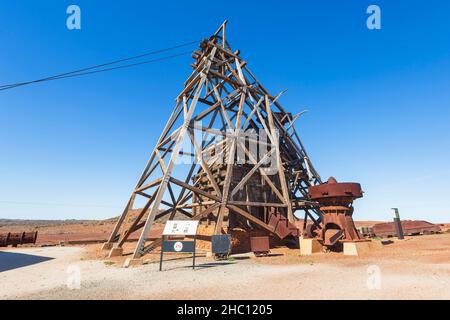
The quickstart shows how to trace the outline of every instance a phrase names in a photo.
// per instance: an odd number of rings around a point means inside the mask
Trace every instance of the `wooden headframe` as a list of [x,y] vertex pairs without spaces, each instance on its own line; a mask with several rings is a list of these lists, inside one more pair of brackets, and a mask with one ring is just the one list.
[[[128,201],[112,232],[107,244],[121,247],[131,234],[140,230],[140,235],[132,257],[137,258],[155,247],[159,242],[148,243],[149,234],[155,219],[167,216],[171,220],[179,213],[189,219],[199,219],[212,213],[216,214],[215,234],[221,234],[225,211],[231,210],[258,227],[270,232],[274,228],[250,213],[248,207],[267,206],[285,209],[289,221],[295,220],[295,210],[305,210],[305,220],[310,216],[316,223],[320,218],[320,213],[308,206],[307,191],[308,186],[320,183],[321,179],[308,157],[294,125],[297,118],[284,110],[278,101],[282,94],[273,96],[263,87],[252,73],[238,51],[233,51],[226,38],[226,20],[214,35],[200,43],[200,49],[193,52],[193,72],[184,83],[184,87],[176,99],[176,104]],[[272,203],[262,202],[245,202],[234,198],[255,174],[259,174],[266,184],[271,188],[276,200]],[[252,169],[234,186],[231,182],[235,164],[243,154]],[[267,136],[267,152],[255,154],[248,146],[248,142],[260,138],[263,131]],[[127,230],[120,231],[139,198],[142,204],[136,217]],[[198,172],[202,172],[204,178],[208,180],[214,192],[208,192],[199,187],[194,178]],[[219,183],[211,171],[220,162],[225,169],[225,178]],[[269,158],[275,159],[276,171],[271,175],[267,173],[266,163]],[[257,132],[256,136],[246,136],[247,132]],[[193,208],[201,207],[202,211],[194,213]]]

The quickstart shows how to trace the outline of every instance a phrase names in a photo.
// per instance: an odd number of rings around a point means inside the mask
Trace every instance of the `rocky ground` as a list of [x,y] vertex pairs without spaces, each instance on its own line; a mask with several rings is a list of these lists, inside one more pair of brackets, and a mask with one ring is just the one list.
[[337,253],[321,253],[310,256],[299,256],[299,251],[282,248],[272,250],[272,256],[257,259],[251,254],[237,255],[226,261],[218,262],[203,256],[198,257],[196,270],[190,269],[192,260],[189,255],[168,255],[162,272],[158,271],[158,254],[147,255],[148,264],[133,268],[122,268],[119,260],[104,259],[99,244],[78,246],[8,249],[0,251],[0,298],[7,299],[286,299],[450,299],[450,233],[436,235],[409,237],[403,241],[393,241],[360,257],[350,257]]

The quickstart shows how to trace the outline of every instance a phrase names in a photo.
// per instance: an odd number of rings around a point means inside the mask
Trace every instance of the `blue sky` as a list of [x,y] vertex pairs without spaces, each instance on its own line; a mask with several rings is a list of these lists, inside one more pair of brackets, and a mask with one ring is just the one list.
[[[0,4],[0,84],[33,79],[203,38],[213,33],[225,18],[229,18],[228,39],[233,47],[240,50],[255,75],[274,94],[289,89],[280,102],[291,112],[310,110],[297,123],[298,130],[314,164],[323,178],[333,175],[340,181],[359,181],[366,193],[356,204],[355,219],[390,220],[390,207],[398,207],[403,218],[450,221],[449,210],[445,200],[450,192],[449,142],[450,137],[450,29],[448,22],[450,3],[442,0],[350,1],[279,1],[275,3],[232,1],[216,3],[209,1],[125,1],[22,1],[2,0]],[[107,218],[118,214],[128,197],[174,104],[174,100],[190,71],[191,57],[185,56],[163,62],[86,77],[67,79],[0,92],[0,218]],[[72,3],[81,7],[82,30],[69,31],[66,27],[66,9]],[[366,8],[371,4],[380,5],[382,12],[382,30],[368,30]]]

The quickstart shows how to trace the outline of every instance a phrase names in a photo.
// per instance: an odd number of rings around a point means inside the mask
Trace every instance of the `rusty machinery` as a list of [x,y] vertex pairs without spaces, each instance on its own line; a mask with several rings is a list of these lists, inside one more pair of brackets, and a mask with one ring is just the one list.
[[319,204],[319,209],[322,214],[322,220],[320,225],[310,225],[307,229],[307,236],[316,238],[322,242],[324,246],[332,247],[339,243],[347,241],[366,241],[358,232],[356,228],[352,217],[354,209],[353,204],[354,200],[363,196],[363,192],[359,183],[338,183],[335,178],[330,177],[327,182],[319,185],[309,187],[309,198]]
[[6,247],[10,245],[14,247],[17,247],[18,245],[29,244],[35,244],[37,239],[38,231],[33,231],[35,232],[30,232],[10,233],[12,232],[4,233],[0,233],[0,247]]
[[[401,222],[403,234],[410,236],[424,234],[422,235],[438,233],[442,231],[438,225],[431,223],[427,221],[419,220],[405,220]],[[397,231],[395,226],[395,222],[389,222],[385,223],[379,223],[370,228],[371,234],[369,235],[383,238],[397,236]]]
[[[124,209],[103,249],[110,250],[110,256],[123,254],[123,245],[132,233],[139,232],[140,236],[131,259],[136,259],[160,246],[161,240],[149,242],[149,234],[155,220],[180,218],[200,220],[202,224],[213,224],[213,235],[230,234],[233,229],[239,228],[255,238],[252,242],[259,252],[266,252],[268,237],[291,244],[298,240],[301,231],[296,227],[297,216],[302,212],[306,227],[309,220],[319,229],[324,225],[323,240],[328,243],[337,238],[358,239],[351,222],[351,202],[360,195],[360,189],[350,189],[355,194],[340,194],[331,203],[323,202],[325,208],[319,209],[323,196],[309,198],[308,191],[317,184],[320,191],[322,181],[309,158],[293,123],[303,114],[293,115],[285,110],[279,101],[284,91],[274,96],[257,80],[238,50],[233,50],[226,37],[226,20],[213,35],[200,43],[199,48],[193,52],[192,72],[185,82],[182,91],[177,97],[174,109]],[[326,233],[328,221],[344,229],[343,234],[331,228]],[[131,217],[132,209],[136,207],[139,202],[138,215]],[[259,143],[256,152],[250,146],[256,139]],[[183,170],[179,169],[180,157],[185,165]],[[263,136],[268,137],[266,142],[260,143]],[[343,216],[348,218],[341,220],[341,211]],[[132,220],[131,225],[124,222]]]

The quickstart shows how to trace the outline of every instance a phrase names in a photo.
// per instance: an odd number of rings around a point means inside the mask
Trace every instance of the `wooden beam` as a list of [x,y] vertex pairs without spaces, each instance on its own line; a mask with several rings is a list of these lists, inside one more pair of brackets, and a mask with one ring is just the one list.
[[107,243],[111,243],[115,242],[118,234],[118,232],[129,211],[133,206],[135,199],[135,193],[133,192],[126,205],[121,215],[115,225],[113,230]]
[[189,134],[191,141],[193,145],[199,161],[202,168],[205,172],[213,188],[216,192],[219,198],[222,196],[221,192],[208,166],[204,160],[202,153],[202,152],[196,141],[193,133],[192,130],[189,130]]
[[190,185],[172,177],[170,177],[170,181],[178,185],[190,190],[195,193],[199,194],[216,201],[220,202],[221,200],[222,199],[218,197],[196,187]]
[[253,207],[251,206],[260,207],[279,207],[283,208],[288,206],[282,203],[274,203],[260,202],[240,201],[229,200],[228,203],[229,204],[233,205],[246,206]]
[[132,257],[136,259],[141,256],[147,236],[152,226],[160,204],[167,187],[168,182],[170,178],[177,158],[181,149],[188,127],[188,125],[192,118],[202,89],[205,83],[211,64],[211,60],[217,51],[214,47],[209,55],[209,59],[205,66],[198,83],[196,91],[184,120],[184,124],[179,133],[175,147],[168,164],[167,169],[163,176],[163,179],[157,192],[154,204],[147,218],[147,220]]
[[[274,150],[271,150],[256,164],[253,167],[236,186],[232,191],[230,194],[230,198],[234,196],[247,182],[260,167],[272,154]],[[243,143],[238,142],[242,148],[246,149],[247,148],[241,144]]]
[[229,209],[239,214],[245,218],[261,227],[266,230],[272,233],[274,233],[275,229],[271,226],[265,223],[252,215],[246,211],[234,205],[229,204],[228,206],[227,204],[228,209]]
[[284,168],[282,163],[280,149],[279,144],[279,140],[275,138],[277,137],[273,120],[273,116],[268,97],[266,96],[265,100],[266,102],[266,112],[268,117],[269,125],[270,129],[275,140],[275,148],[277,163],[278,173],[282,190],[285,203],[287,205],[288,217],[289,222],[294,223],[294,217],[293,213],[285,175]]
[[214,234],[217,235],[221,234],[223,220],[228,199],[231,181],[232,176],[233,172],[234,159],[237,145],[237,138],[239,134],[240,130],[240,126],[242,118],[242,114],[245,100],[245,90],[241,94],[239,109],[236,119],[236,122],[234,135],[229,152],[229,158],[228,156],[226,175],[224,181],[223,190],[223,194],[221,204],[216,223]]

